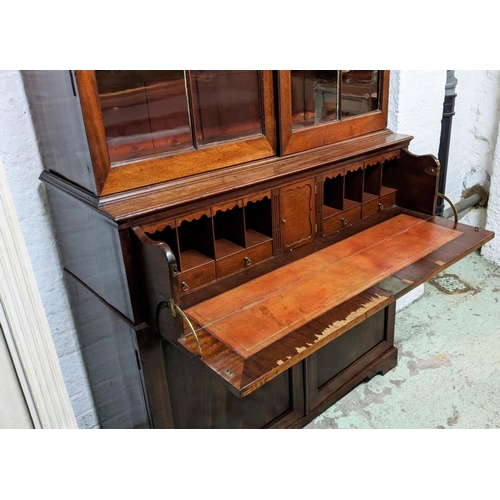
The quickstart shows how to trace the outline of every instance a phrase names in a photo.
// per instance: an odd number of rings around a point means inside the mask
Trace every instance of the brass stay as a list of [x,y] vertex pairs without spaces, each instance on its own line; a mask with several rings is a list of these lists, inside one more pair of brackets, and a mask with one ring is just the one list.
[[202,352],[198,337],[189,319],[179,306],[174,302],[173,298],[169,298],[169,304],[172,316],[176,317],[177,311],[186,323],[192,334],[195,340],[199,357],[202,358]]

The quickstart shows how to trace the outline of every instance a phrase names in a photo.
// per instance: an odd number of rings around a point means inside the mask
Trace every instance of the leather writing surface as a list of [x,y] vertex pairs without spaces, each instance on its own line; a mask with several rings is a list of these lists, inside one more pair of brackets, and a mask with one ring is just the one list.
[[325,312],[381,281],[461,235],[460,231],[451,229],[407,215],[402,214],[315,253],[194,306],[186,310],[186,314],[203,328],[246,358],[250,356]]

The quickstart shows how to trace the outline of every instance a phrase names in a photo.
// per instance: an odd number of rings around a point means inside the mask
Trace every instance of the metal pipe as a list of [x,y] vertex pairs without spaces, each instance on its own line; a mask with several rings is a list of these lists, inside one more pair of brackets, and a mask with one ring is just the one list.
[[[441,165],[439,179],[438,192],[442,193],[446,193],[446,183],[448,160],[451,135],[452,119],[454,113],[455,99],[457,95],[455,91],[457,80],[454,75],[454,70],[447,70],[447,80],[445,88],[445,97],[443,107],[443,112],[441,126],[441,133],[438,157]],[[444,199],[438,199],[436,207],[436,215],[443,215],[444,203]]]
[[[469,197],[461,200],[454,205],[456,209],[459,214],[469,208],[477,204],[481,201],[482,197],[480,193],[475,193]],[[450,207],[443,211],[442,217],[447,218],[451,218],[454,214],[453,209]]]

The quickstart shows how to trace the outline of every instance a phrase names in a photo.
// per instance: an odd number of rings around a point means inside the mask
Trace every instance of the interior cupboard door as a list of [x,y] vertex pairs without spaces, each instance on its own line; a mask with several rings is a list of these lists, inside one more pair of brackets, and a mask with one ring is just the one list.
[[384,129],[387,123],[389,76],[389,71],[373,70],[295,70],[278,72],[280,140],[282,154],[288,154],[334,143],[343,140]]
[[315,211],[315,185],[313,180],[309,180],[286,186],[280,189],[280,221],[282,246],[283,250],[289,250],[314,240],[316,234]]

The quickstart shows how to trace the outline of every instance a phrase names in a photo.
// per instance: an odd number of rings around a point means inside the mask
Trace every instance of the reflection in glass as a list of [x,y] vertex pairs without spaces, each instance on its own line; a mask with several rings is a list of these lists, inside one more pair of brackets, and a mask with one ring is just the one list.
[[380,109],[379,90],[379,82],[380,78],[378,70],[342,70],[341,112],[342,117],[354,116],[371,112]]
[[121,161],[164,152],[176,151],[193,147],[186,93],[185,79],[183,70],[144,71],[96,70],[96,76],[103,121],[111,161]]
[[194,119],[197,143],[201,145],[217,141],[235,139],[263,133],[260,104],[259,77],[258,71],[221,70],[217,71],[190,71]]
[[323,123],[333,121],[338,119],[338,70],[291,70],[292,99],[292,128],[295,129]]

